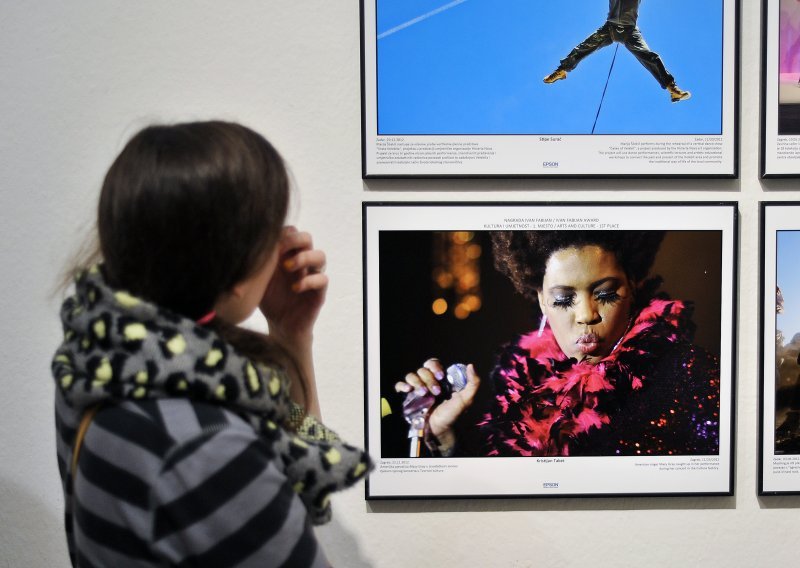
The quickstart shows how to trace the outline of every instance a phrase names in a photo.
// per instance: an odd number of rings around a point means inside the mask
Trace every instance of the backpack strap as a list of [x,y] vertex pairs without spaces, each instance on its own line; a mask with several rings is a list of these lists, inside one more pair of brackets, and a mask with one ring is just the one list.
[[83,415],[77,430],[73,447],[70,473],[73,484],[77,470],[77,466],[81,448],[87,431],[96,414],[100,409],[102,405],[98,404],[88,408]]

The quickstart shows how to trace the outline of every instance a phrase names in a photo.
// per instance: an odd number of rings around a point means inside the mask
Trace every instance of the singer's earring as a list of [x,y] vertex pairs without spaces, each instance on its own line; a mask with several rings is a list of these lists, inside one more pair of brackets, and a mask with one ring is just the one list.
[[632,315],[629,319],[628,325],[625,331],[612,348],[611,353],[613,353],[621,343],[631,329],[633,325],[634,321],[634,317]]
[[544,313],[540,321],[540,325],[538,330],[537,337],[541,337],[543,334],[547,321],[547,317]]

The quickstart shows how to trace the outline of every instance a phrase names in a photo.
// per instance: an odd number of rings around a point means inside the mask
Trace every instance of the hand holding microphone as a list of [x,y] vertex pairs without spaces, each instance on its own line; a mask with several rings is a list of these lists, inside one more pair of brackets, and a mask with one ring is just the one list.
[[445,454],[455,445],[453,425],[465,410],[471,405],[480,382],[472,365],[455,364],[448,367],[446,371],[438,359],[429,359],[415,372],[407,374],[404,381],[396,383],[395,391],[407,393],[403,403],[403,415],[410,427],[409,436],[411,440],[411,456],[419,456],[419,439],[427,428],[430,435],[438,444],[438,449]]
[[452,393],[462,391],[468,383],[466,365],[456,363],[447,368],[446,379],[438,382],[438,394],[422,388],[418,388],[406,395],[403,402],[403,416],[413,429],[420,430],[424,428],[425,418],[432,407],[438,402],[442,402],[449,399]]

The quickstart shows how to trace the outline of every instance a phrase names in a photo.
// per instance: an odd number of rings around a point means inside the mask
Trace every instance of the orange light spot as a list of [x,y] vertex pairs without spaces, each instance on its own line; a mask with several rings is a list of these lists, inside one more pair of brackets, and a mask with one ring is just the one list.
[[472,312],[478,311],[481,307],[482,303],[480,298],[477,295],[471,294],[464,298],[463,304]]
[[452,233],[452,241],[457,244],[464,244],[472,240],[474,236],[474,232],[461,231]]
[[437,284],[440,288],[446,289],[452,287],[454,279],[453,275],[449,272],[441,269],[434,272],[434,279]]
[[474,260],[479,259],[482,253],[482,249],[480,245],[476,244],[472,244],[468,246],[466,253],[467,258]]

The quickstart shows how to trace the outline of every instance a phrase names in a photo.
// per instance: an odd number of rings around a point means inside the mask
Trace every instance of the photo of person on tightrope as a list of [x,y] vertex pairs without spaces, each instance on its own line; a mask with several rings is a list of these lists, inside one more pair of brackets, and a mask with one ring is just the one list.
[[637,25],[641,0],[609,0],[609,9],[606,22],[578,45],[563,59],[555,70],[544,78],[545,83],[550,84],[566,79],[569,72],[573,71],[582,60],[596,51],[613,43],[622,44],[653,76],[662,88],[668,90],[672,102],[686,101],[691,97],[691,93],[678,87],[673,76],[668,72],[660,56],[649,48]]
[[419,0],[412,2],[377,0],[374,43],[376,126],[378,136],[478,135],[720,135],[723,130],[726,95],[723,91],[731,72],[725,61],[731,57],[729,24],[732,0],[606,0],[561,0],[554,2],[463,0]]

